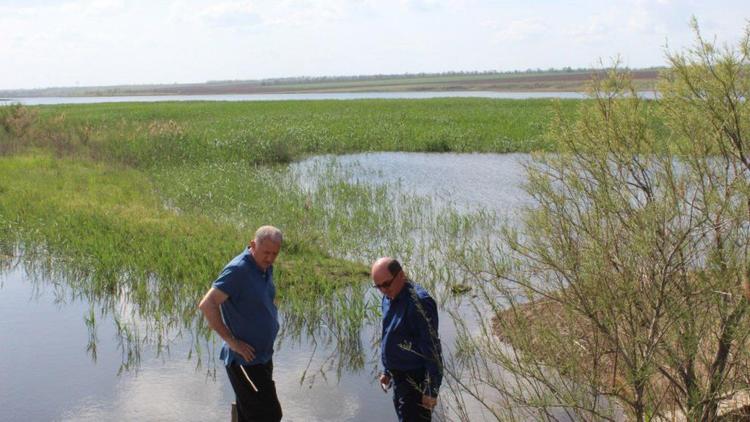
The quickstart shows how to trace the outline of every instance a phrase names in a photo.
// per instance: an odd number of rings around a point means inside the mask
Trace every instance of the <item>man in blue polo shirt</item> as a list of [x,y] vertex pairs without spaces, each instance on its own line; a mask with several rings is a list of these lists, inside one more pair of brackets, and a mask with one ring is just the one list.
[[279,328],[277,309],[274,303],[275,289],[273,282],[273,264],[279,252],[283,238],[280,230],[272,226],[262,226],[257,231],[248,248],[229,262],[198,305],[209,325],[224,341],[220,355],[236,395],[237,410],[239,421],[277,422],[281,420],[282,413],[272,376],[273,368],[272,357],[274,344]]
[[384,257],[377,260],[372,266],[371,275],[375,288],[379,289],[383,295],[381,306],[383,315],[382,324],[381,357],[383,368],[379,381],[384,391],[393,385],[393,401],[398,418],[400,422],[430,421],[432,410],[436,406],[439,387],[442,381],[443,365],[441,346],[438,331],[438,316],[436,303],[422,287],[410,281],[407,277],[398,261],[389,257]]

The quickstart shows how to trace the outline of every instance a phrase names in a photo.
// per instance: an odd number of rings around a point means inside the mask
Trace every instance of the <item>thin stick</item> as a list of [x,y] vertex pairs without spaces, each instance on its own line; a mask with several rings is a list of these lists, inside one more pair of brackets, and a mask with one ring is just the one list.
[[257,393],[259,391],[256,386],[250,378],[242,365],[239,365],[245,377],[254,391]]

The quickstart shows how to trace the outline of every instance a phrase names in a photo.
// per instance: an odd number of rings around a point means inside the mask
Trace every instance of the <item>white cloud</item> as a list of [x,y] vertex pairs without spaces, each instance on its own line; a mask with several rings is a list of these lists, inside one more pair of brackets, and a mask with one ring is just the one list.
[[199,25],[218,28],[231,28],[256,25],[262,23],[262,19],[258,12],[256,7],[252,1],[234,1],[210,3],[196,3],[184,1],[174,1],[170,7],[168,15],[168,20],[173,23],[190,26]]
[[[496,34],[496,38],[501,41],[522,41],[543,36],[548,33],[549,25],[539,18],[530,18],[513,21],[508,24],[503,26]],[[496,27],[501,25],[495,24]]]
[[234,2],[214,3],[201,10],[194,12],[198,19],[208,25],[220,28],[233,27],[246,27],[255,25],[263,22],[250,1],[243,2]]
[[[219,385],[214,382],[208,382],[199,374],[194,371],[195,363],[174,358],[170,362],[161,364],[157,358],[146,363],[137,374],[126,374],[119,378],[114,397],[103,402],[97,402],[87,399],[75,404],[62,415],[62,420],[77,421],[97,421],[106,420],[117,414],[121,419],[138,420],[219,420],[229,415],[227,402]],[[192,377],[185,374],[196,374]]]
[[88,3],[85,14],[86,13],[93,16],[100,16],[111,15],[111,14],[124,12],[127,9],[123,0],[93,0]]
[[411,9],[419,11],[430,11],[435,10],[441,7],[443,2],[439,0],[402,0],[402,4]]
[[110,16],[114,14],[123,12],[127,10],[125,3],[121,0],[75,0],[59,4],[52,4],[45,7],[39,6],[37,12],[45,13],[54,13],[63,16],[93,18]]
[[629,10],[626,14],[627,23],[626,28],[633,33],[648,34],[652,35],[663,34],[667,32],[666,22],[669,22],[664,18],[667,18],[671,11],[669,7],[664,7],[668,3],[659,1],[655,2],[637,1],[634,7]]
[[369,1],[354,4],[341,0],[313,1],[292,1],[288,0],[270,1],[228,1],[216,3],[197,2],[193,0],[177,0],[172,3],[169,15],[171,20],[182,23],[205,25],[218,28],[233,27],[247,25],[264,25],[268,27],[308,27],[345,19],[352,14],[352,10],[359,8],[366,8],[371,7]]
[[588,23],[580,25],[569,26],[565,33],[577,42],[589,43],[594,42],[611,35],[613,32],[613,26],[608,18],[600,16],[593,16]]

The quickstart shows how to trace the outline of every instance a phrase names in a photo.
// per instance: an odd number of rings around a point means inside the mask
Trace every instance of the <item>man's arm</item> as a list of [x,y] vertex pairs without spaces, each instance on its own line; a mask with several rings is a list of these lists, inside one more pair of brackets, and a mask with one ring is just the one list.
[[254,348],[246,343],[234,337],[230,330],[224,323],[221,315],[220,306],[229,296],[219,289],[212,287],[206,294],[201,301],[198,306],[206,319],[210,328],[214,330],[227,344],[230,348],[241,356],[245,361],[251,361],[255,358]]
[[[379,377],[379,382],[382,390],[385,392],[390,388],[391,384],[392,375],[389,370],[386,366],[384,360],[384,356],[383,356],[386,338],[384,335],[381,339],[381,361],[382,369],[381,373]],[[381,300],[381,314],[384,319],[386,311],[384,310],[385,296]],[[381,325],[384,324],[381,320]]]

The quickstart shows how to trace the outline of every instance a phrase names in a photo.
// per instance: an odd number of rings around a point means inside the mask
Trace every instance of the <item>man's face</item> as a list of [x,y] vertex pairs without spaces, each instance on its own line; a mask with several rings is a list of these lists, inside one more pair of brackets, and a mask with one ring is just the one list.
[[395,298],[400,291],[403,284],[400,276],[403,272],[399,271],[395,276],[391,275],[389,271],[383,269],[373,273],[372,278],[374,283],[373,287],[377,288],[380,292],[391,299]]
[[259,242],[252,240],[250,244],[251,248],[251,252],[256,263],[263,271],[267,270],[274,262],[280,251],[281,244],[269,239],[266,239]]

